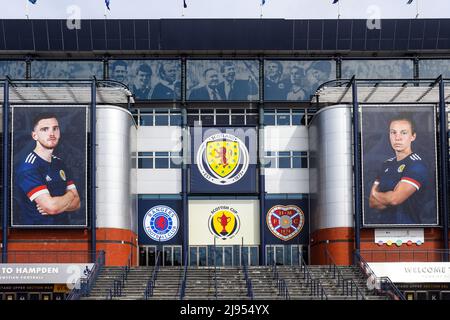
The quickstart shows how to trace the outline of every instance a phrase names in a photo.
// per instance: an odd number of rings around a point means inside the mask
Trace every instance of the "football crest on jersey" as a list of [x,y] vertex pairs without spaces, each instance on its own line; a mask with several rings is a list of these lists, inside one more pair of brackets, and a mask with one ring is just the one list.
[[60,170],[59,173],[60,176],[63,181],[66,181],[66,175],[64,171],[65,170]]
[[406,164],[403,164],[399,166],[397,170],[399,173],[403,172],[406,166],[404,165]]

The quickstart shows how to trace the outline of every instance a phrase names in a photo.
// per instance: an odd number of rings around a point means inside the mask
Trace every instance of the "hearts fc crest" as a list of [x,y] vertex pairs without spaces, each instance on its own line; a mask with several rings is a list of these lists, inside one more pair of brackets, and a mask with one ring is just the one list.
[[211,136],[202,143],[197,153],[197,157],[196,157],[198,169],[204,178],[213,183],[219,185],[228,185],[236,182],[244,176],[248,168],[249,160],[249,153],[244,143],[238,138],[233,135],[224,133],[220,133]]
[[268,211],[266,219],[267,225],[270,231],[278,238],[284,241],[288,241],[292,239],[297,236],[302,229],[304,224],[304,213],[299,207],[292,205],[285,206],[281,205],[278,205],[273,207]]

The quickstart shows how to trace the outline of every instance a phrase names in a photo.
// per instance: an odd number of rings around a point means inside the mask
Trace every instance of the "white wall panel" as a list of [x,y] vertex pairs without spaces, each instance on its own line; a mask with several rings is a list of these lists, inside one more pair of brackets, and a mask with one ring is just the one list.
[[265,168],[265,184],[267,193],[309,193],[309,171],[307,168],[297,169],[289,169],[269,168]]
[[308,130],[306,126],[264,126],[264,151],[308,151]]
[[181,150],[181,133],[182,131],[180,127],[172,126],[140,126],[137,131],[137,147],[138,151],[171,151],[175,152]]
[[181,169],[137,169],[137,188],[138,194],[175,194],[181,192]]

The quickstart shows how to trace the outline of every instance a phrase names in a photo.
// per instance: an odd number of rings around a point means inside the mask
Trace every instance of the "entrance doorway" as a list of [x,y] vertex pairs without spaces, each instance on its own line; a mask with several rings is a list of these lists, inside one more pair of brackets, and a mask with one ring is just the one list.
[[237,245],[225,246],[216,246],[211,245],[207,246],[191,246],[189,249],[189,266],[241,266],[244,262],[248,265],[258,265],[259,263],[258,246],[241,246]]
[[160,265],[167,266],[182,266],[182,246],[178,245],[162,246],[162,248],[157,246],[148,246],[139,246],[139,266],[154,266],[156,263],[156,259],[159,252],[160,254]]
[[267,245],[265,250],[266,254],[266,264],[269,265],[275,264],[278,265],[301,265],[301,258],[305,253],[302,251],[306,251],[306,247],[302,245]]

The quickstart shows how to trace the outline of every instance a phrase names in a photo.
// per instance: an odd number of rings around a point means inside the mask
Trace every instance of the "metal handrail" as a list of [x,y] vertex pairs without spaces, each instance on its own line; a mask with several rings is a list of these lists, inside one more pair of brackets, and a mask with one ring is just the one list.
[[88,296],[90,293],[98,277],[101,272],[105,262],[105,251],[99,251],[97,258],[92,270],[89,273],[85,279],[80,279],[78,284],[72,289],[66,298],[66,300],[79,300],[81,296]]
[[148,280],[145,291],[144,292],[144,299],[147,300],[148,300],[148,298],[153,296],[153,292],[155,285],[156,280],[159,269],[161,252],[160,250],[157,254],[156,260],[155,263],[155,267],[152,273],[152,275],[150,279]]
[[355,296],[358,301],[360,296],[362,300],[366,300],[365,296],[361,291],[357,285],[353,280],[354,279],[349,279],[344,277],[341,271],[337,266],[334,260],[328,250],[328,248],[325,248],[327,263],[329,266],[329,271],[331,274],[331,268],[333,271],[333,278],[335,279],[337,275],[338,282],[338,286],[341,286],[342,290],[342,294],[349,295],[349,291],[350,292],[350,296],[353,296],[353,290],[355,287]]
[[187,252],[185,255],[184,264],[183,279],[181,283],[180,290],[179,289],[180,293],[179,300],[183,300],[185,293],[187,277],[188,263],[188,257]]
[[307,281],[306,282],[307,287],[310,286],[310,294],[314,296],[320,296],[321,300],[328,300],[328,296],[326,292],[319,279],[315,279],[308,268],[306,263],[304,260],[303,256],[300,256],[301,269],[299,270],[303,271],[303,279]]
[[277,281],[278,295],[283,296],[285,300],[290,300],[290,297],[287,285],[284,279],[277,279]]
[[355,263],[366,277],[370,284],[373,288],[377,294],[386,294],[393,300],[406,300],[406,299],[402,292],[398,288],[390,279],[389,277],[377,277],[376,275],[365,260],[360,254],[358,250],[355,250],[354,255],[354,261]]
[[248,274],[248,270],[246,262],[244,261],[243,266],[242,264],[244,274],[244,278],[246,282],[247,292],[247,296],[252,300],[254,299],[254,295],[252,286],[252,282]]

